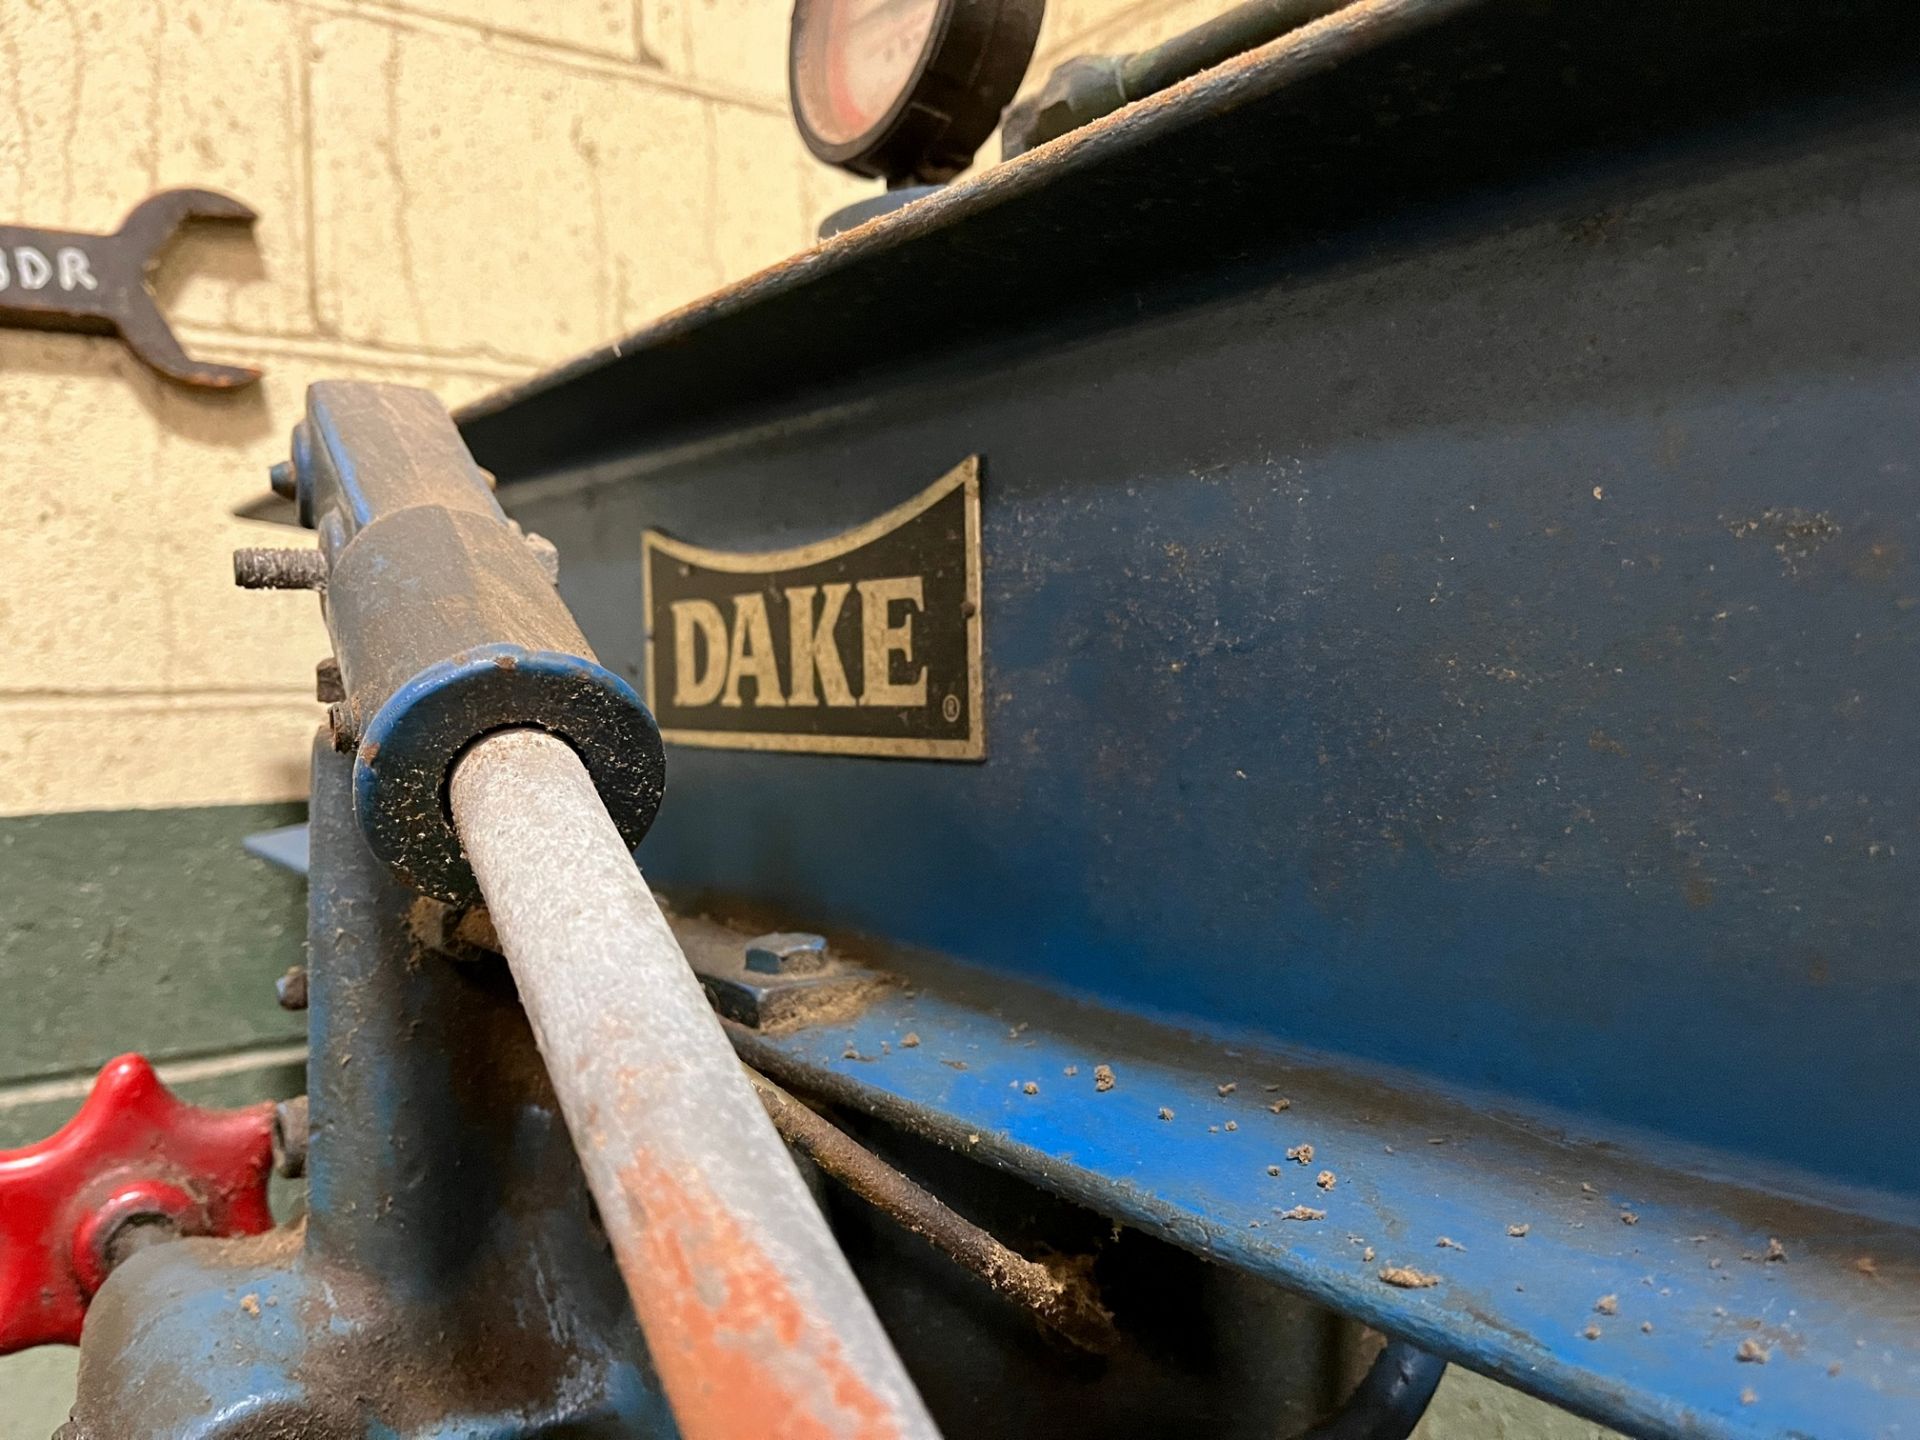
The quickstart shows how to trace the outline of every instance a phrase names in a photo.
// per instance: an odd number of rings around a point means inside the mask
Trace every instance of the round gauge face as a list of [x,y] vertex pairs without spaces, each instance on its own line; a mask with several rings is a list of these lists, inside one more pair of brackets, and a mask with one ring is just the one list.
[[807,126],[828,146],[848,145],[869,133],[885,119],[916,80],[945,0],[800,0],[795,16],[795,102]]

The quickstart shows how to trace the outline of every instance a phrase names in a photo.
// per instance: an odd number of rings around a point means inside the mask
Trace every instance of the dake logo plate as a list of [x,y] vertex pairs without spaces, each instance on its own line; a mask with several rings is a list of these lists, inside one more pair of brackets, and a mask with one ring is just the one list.
[[695,746],[965,760],[983,759],[979,459],[968,459],[918,496],[855,529],[816,544],[764,553],[731,553],[695,547],[650,530],[643,536],[648,698],[665,740]]

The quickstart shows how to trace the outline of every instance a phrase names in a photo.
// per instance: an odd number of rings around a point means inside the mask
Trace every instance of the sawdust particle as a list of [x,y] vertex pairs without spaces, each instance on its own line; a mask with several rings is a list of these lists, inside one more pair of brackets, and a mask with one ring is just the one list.
[[921,1042],[917,1033],[911,1032],[902,1037],[901,1044],[902,1048],[915,1048],[919,1046]]
[[1280,1165],[1275,1164],[1269,1164],[1266,1168],[1266,1172],[1270,1177],[1278,1177],[1281,1173]]
[[1267,1107],[1271,1113],[1280,1114],[1291,1108],[1291,1100],[1283,1097],[1276,1100]]
[[1216,1093],[1223,1098],[1232,1094],[1237,1090],[1237,1082],[1226,1082],[1216,1086]]
[[1654,1330],[1654,1324],[1650,1321],[1642,1321],[1639,1327],[1642,1333],[1651,1334]]
[[1115,1073],[1111,1067],[1105,1064],[1098,1064],[1093,1073],[1096,1092],[1104,1093],[1113,1089],[1116,1082]]
[[1225,1122],[1224,1129],[1228,1132],[1235,1132],[1239,1128],[1236,1121],[1229,1120]]
[[1285,1158],[1295,1161],[1303,1166],[1310,1164],[1314,1156],[1314,1150],[1311,1144],[1303,1144],[1288,1148],[1285,1154]]
[[1765,1364],[1770,1360],[1770,1351],[1756,1339],[1749,1337],[1742,1340],[1736,1350],[1736,1359],[1742,1363]]
[[941,1063],[957,1071],[964,1071],[969,1068],[967,1062],[957,1059],[943,1059]]
[[1170,1107],[1161,1106],[1158,1111],[1158,1118],[1163,1121],[1170,1121],[1174,1119],[1174,1112]]
[[1597,1313],[1610,1316],[1618,1314],[1618,1300],[1616,1294],[1607,1294],[1599,1298],[1595,1303],[1593,1308]]
[[1869,1277],[1877,1277],[1877,1263],[1871,1256],[1863,1256],[1854,1261],[1854,1268],[1860,1273]]
[[1787,1251],[1779,1239],[1770,1237],[1763,1259],[1766,1262],[1783,1262],[1787,1260]]
[[1078,1065],[1071,1065],[1064,1068],[1063,1073],[1068,1078],[1076,1077],[1080,1071]]
[[1400,1288],[1429,1288],[1440,1284],[1440,1277],[1408,1267],[1387,1267],[1378,1272],[1378,1278],[1390,1285]]
[[1620,1216],[1621,1222],[1626,1225],[1637,1225],[1639,1218],[1637,1212],[1627,1211],[1623,1211]]
[[1463,1252],[1467,1248],[1445,1235],[1436,1238],[1436,1247],[1458,1250]]
[[252,1292],[242,1296],[239,1303],[241,1309],[252,1317],[257,1318],[261,1315],[261,1306],[258,1295]]
[[1315,1221],[1325,1220],[1326,1211],[1299,1204],[1286,1211],[1276,1211],[1282,1220]]
[[1602,1332],[1598,1325],[1590,1323],[1583,1332],[1584,1338],[1591,1340],[1596,1340],[1601,1337]]
[[1038,1083],[1032,1081],[1023,1083],[1022,1090],[1024,1094],[1030,1096],[1037,1095],[1039,1091]]
[[1744,1387],[1740,1393],[1739,1400],[1742,1405],[1753,1405],[1757,1400],[1757,1393],[1750,1387]]
[[1518,1223],[1508,1225],[1506,1232],[1511,1238],[1524,1238],[1530,1231],[1530,1223]]
[[1331,1170],[1323,1170],[1316,1177],[1316,1185],[1323,1190],[1331,1190],[1337,1183],[1337,1178]]

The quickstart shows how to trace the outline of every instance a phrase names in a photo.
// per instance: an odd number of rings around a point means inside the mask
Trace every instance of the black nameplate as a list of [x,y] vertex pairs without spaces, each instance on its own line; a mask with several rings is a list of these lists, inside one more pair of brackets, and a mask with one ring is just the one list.
[[860,527],[816,544],[769,553],[734,553],[703,549],[648,530],[643,539],[648,701],[666,740],[684,745],[963,760],[984,759],[979,482],[978,457],[971,457],[918,496]]

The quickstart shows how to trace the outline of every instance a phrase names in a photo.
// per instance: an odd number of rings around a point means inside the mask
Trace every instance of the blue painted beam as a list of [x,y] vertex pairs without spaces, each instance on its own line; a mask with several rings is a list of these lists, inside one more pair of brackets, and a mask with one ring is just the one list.
[[[1820,1189],[1817,1177],[1777,1174],[1736,1183],[1713,1155],[1631,1135],[1580,1135],[1544,1113],[1527,1113],[1309,1055],[1164,1028],[1006,981],[914,960],[911,980],[855,1020],[766,1037],[733,1027],[744,1055],[788,1084],[875,1114],[1226,1264],[1255,1272],[1472,1368],[1605,1423],[1648,1437],[1906,1437],[1920,1432],[1920,1227],[1886,1197],[1832,1190],[1823,1204],[1780,1197]],[[702,922],[678,922],[697,964]],[[1111,1090],[1096,1082],[1099,1065],[1113,1069]]]

